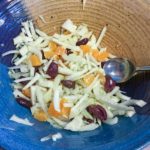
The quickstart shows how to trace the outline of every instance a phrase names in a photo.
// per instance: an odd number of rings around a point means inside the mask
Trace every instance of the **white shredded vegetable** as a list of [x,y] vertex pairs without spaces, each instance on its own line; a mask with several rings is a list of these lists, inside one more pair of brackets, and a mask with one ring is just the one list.
[[33,105],[37,104],[36,103],[36,86],[31,86],[31,100]]
[[15,115],[12,115],[10,119],[12,121],[22,124],[30,126],[33,126],[34,124],[30,122],[27,118],[23,119]]
[[36,39],[38,37],[35,31],[34,26],[32,22],[33,21],[29,21],[29,25],[31,32],[33,38]]
[[23,89],[26,89],[30,87],[31,86],[40,79],[40,76],[37,72],[36,74],[28,84],[26,85],[25,86]]
[[107,30],[107,27],[105,26],[102,31],[96,43],[96,47],[100,46],[101,42],[104,37]]
[[75,31],[77,27],[77,26],[73,24],[73,22],[69,19],[67,20],[62,24],[62,28],[63,28],[71,32],[75,32]]
[[11,50],[9,51],[8,51],[2,54],[2,57],[12,54],[18,54],[20,52],[16,50]]
[[25,22],[22,23],[22,24],[24,28],[25,32],[26,33],[28,37],[32,37],[29,27],[29,21]]
[[103,122],[107,123],[105,124],[113,125],[117,123],[118,123],[118,118],[116,117],[114,118],[110,118]]
[[127,117],[132,117],[135,113],[135,111],[127,111],[126,114]]
[[26,77],[28,78],[23,78],[14,80],[14,82],[18,83],[21,82],[32,80],[33,77]]
[[62,137],[61,133],[57,133],[52,135],[52,139],[53,141],[57,141],[57,140],[62,138]]
[[22,63],[27,57],[27,55],[25,55],[22,57],[17,61],[15,63],[16,66]]
[[54,93],[54,99],[53,97],[54,106],[55,110],[59,112],[61,111],[60,108],[60,97],[59,90],[55,90]]
[[83,0],[83,10],[84,10],[87,0]]
[[36,94],[37,100],[39,103],[41,107],[44,112],[47,112],[47,107],[43,100],[44,99],[43,96],[44,95],[42,89],[40,87],[36,87]]
[[47,141],[51,139],[51,134],[49,135],[44,137],[39,140],[42,142],[43,142]]
[[19,51],[22,56],[24,56],[28,53],[28,49],[27,46],[23,46]]
[[30,101],[31,100],[20,91],[17,89],[15,89],[13,93],[16,98],[19,97],[23,98]]

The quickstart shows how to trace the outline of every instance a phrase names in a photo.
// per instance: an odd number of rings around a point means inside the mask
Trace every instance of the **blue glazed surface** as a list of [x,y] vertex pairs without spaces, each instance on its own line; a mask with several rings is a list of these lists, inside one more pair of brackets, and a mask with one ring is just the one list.
[[[96,130],[88,132],[72,132],[54,128],[47,123],[41,123],[32,118],[30,111],[24,108],[17,104],[12,94],[12,90],[10,84],[10,80],[8,75],[8,71],[6,65],[9,66],[11,65],[10,61],[11,57],[0,58],[0,112],[0,146],[7,150],[67,150],[80,150],[84,149],[89,150],[129,150],[140,149],[144,145],[150,142],[150,107],[150,73],[139,75],[124,85],[121,86],[123,90],[127,91],[127,95],[131,96],[135,98],[143,99],[149,103],[143,109],[136,107],[137,113],[133,118],[120,117],[118,124],[112,126],[104,125]],[[13,49],[13,44],[12,40],[20,31],[20,23],[25,20],[27,20],[27,14],[24,9],[20,2],[17,0],[9,2],[5,0],[0,0],[0,19],[4,19],[4,24],[0,26],[0,55],[5,51]],[[27,126],[15,123],[9,120],[13,113],[22,118],[27,118],[34,123],[34,127]],[[51,140],[41,143],[39,138],[58,132],[62,134],[63,138],[55,142]]]

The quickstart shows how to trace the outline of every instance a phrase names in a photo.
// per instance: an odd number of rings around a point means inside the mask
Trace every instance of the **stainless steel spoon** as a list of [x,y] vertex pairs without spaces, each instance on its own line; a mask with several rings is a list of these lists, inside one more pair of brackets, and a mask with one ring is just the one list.
[[105,71],[106,75],[108,75],[112,77],[112,79],[118,83],[126,82],[128,80],[135,75],[141,71],[150,71],[150,66],[136,67],[135,66],[131,61],[125,58],[114,58],[112,59],[111,59],[106,62],[105,63],[103,67]]

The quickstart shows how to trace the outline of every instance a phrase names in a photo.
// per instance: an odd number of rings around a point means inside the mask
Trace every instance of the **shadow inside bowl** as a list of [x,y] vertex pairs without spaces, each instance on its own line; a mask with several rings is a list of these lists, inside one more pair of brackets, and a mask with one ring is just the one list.
[[150,84],[150,71],[146,71],[148,72],[141,72],[133,77],[133,78],[128,81],[124,83],[118,85],[121,87],[121,90],[126,91],[128,96],[132,97],[134,99],[143,99],[146,103],[147,101],[147,105],[145,105],[145,106],[141,108],[137,106],[135,106],[136,112],[137,114],[141,114],[141,115],[143,114],[150,115],[150,94],[149,90]]

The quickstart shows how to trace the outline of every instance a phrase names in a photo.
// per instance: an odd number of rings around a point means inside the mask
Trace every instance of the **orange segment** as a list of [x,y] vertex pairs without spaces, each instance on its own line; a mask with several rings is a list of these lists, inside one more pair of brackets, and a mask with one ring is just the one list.
[[55,53],[51,50],[47,51],[43,51],[45,59],[46,58],[47,59],[51,58],[54,54]]
[[84,82],[86,86],[89,86],[93,81],[95,77],[93,74],[88,74],[90,75],[86,75],[83,79]]
[[70,108],[68,107],[64,107],[64,103],[67,101],[64,99],[62,99],[60,103],[60,107],[61,111],[59,112],[55,110],[53,102],[51,102],[49,107],[48,112],[51,116],[58,118],[59,117],[64,117],[68,118],[70,113]]
[[50,50],[48,51],[44,51],[44,56],[47,60],[48,59],[54,56],[55,55],[63,55],[65,53],[65,49],[63,47],[59,46],[57,46],[57,44],[53,42],[50,42],[49,44]]
[[65,49],[63,47],[59,46],[58,46],[54,53],[57,55],[63,55],[65,53]]
[[96,49],[95,48],[92,52],[92,56],[97,60],[99,56],[99,51]]
[[98,61],[103,61],[109,57],[109,53],[105,51],[101,52],[96,49],[92,51],[92,54],[94,58]]
[[48,110],[49,115],[57,118],[60,116],[61,116],[61,112],[59,112],[55,110],[53,102],[51,102]]
[[49,118],[48,117],[44,111],[42,110],[38,110],[37,112],[33,114],[34,118],[40,121],[45,121]]
[[51,41],[50,43],[49,41],[49,46],[52,51],[55,51],[57,48],[57,44],[55,42]]
[[101,52],[99,54],[99,61],[103,61],[109,57],[109,53],[105,51]]
[[57,44],[54,42],[53,41],[49,42],[49,44],[50,50],[48,51],[42,51],[44,52],[44,56],[47,60],[48,59],[54,56],[55,55],[54,51],[55,52],[57,48]]
[[31,97],[31,93],[29,88],[28,88],[24,90],[22,90],[22,92],[23,94],[28,97]]
[[91,48],[90,47],[89,45],[81,45],[80,47],[82,50],[84,54],[89,53]]
[[34,54],[33,54],[29,57],[30,63],[31,61],[32,66],[37,67],[35,66],[40,66],[42,64],[38,56]]

